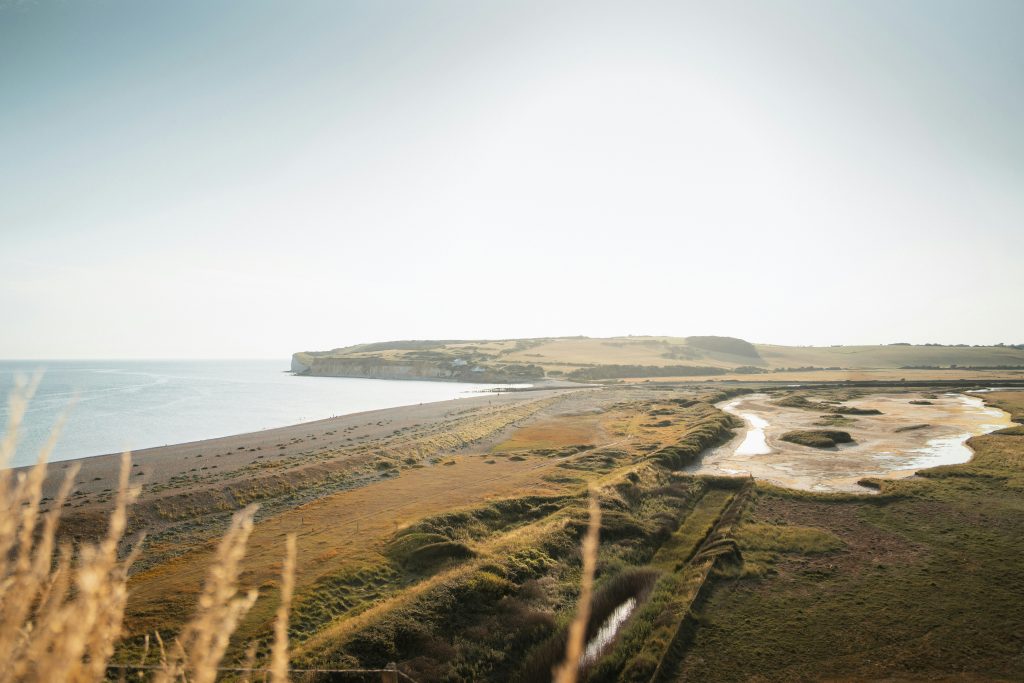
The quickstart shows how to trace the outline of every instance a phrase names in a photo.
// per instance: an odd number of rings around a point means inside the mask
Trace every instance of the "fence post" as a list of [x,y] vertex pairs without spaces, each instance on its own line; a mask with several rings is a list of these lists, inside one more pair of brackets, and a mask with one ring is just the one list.
[[396,663],[390,662],[381,673],[381,683],[398,683],[398,672]]

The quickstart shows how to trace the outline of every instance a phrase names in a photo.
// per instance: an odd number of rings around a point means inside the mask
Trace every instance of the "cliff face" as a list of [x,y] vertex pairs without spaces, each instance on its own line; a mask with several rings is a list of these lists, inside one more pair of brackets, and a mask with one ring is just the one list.
[[291,372],[299,374],[306,374],[310,369],[309,360],[306,354],[296,353],[292,355],[291,364]]
[[453,376],[437,364],[426,361],[410,361],[388,360],[376,358],[339,358],[301,357],[301,354],[294,354],[292,361],[292,371],[317,376],[354,377],[389,379],[453,379]]
[[292,356],[291,370],[299,374],[317,376],[419,380],[442,380],[485,383],[498,383],[528,381],[543,377],[543,370],[539,367],[533,372],[524,372],[519,368],[492,367],[466,364],[454,365],[450,362],[430,360],[390,359],[375,357],[360,357],[352,358],[326,357],[305,353],[297,353]]

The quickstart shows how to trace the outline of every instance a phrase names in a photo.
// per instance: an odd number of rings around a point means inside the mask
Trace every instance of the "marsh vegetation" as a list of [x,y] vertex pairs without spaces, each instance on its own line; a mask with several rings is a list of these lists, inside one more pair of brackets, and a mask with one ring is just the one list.
[[[868,679],[889,678],[944,679],[954,672],[965,680],[1014,680],[1024,676],[1015,624],[1024,623],[1023,537],[1016,532],[1024,522],[1024,430],[1019,425],[970,439],[975,457],[968,463],[919,471],[917,478],[895,481],[874,480],[880,499],[808,494],[762,485],[736,536],[747,567],[736,580],[716,583],[702,611],[702,625],[676,680],[736,680],[757,676],[760,680],[785,681],[813,678]],[[988,395],[987,400],[1011,413],[1024,407],[1024,392]],[[813,530],[813,538],[796,542],[764,538],[806,527]]]
[[816,448],[832,448],[841,443],[852,443],[853,439],[848,432],[836,430],[819,430],[795,430],[786,432],[779,437],[783,441]]

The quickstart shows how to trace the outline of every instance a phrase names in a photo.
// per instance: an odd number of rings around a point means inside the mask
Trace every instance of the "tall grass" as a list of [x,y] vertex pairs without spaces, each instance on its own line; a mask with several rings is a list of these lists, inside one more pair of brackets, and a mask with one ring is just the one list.
[[[9,422],[0,446],[0,652],[3,658],[0,683],[51,683],[57,681],[89,683],[105,680],[116,643],[122,638],[129,569],[141,548],[142,537],[133,541],[128,555],[119,552],[127,524],[127,507],[138,497],[139,489],[129,485],[130,455],[122,455],[118,492],[104,536],[97,542],[77,546],[58,541],[59,514],[72,489],[79,467],[70,467],[48,512],[41,507],[47,460],[60,430],[56,427],[30,470],[17,472],[8,468],[15,451],[19,426],[38,381],[19,383],[9,398]],[[155,633],[161,660],[152,680],[159,682],[186,681],[208,683],[214,681],[231,635],[256,598],[256,591],[238,595],[239,568],[253,524],[254,506],[236,514],[208,574],[194,616],[168,648]],[[287,617],[294,580],[295,542],[290,538],[282,583],[282,606],[277,616],[270,671],[274,683],[287,680]]]

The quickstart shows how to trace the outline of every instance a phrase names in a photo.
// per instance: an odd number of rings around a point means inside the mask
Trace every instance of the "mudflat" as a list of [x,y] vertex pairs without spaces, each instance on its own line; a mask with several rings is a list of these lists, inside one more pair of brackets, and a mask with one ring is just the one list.
[[[790,488],[818,491],[867,491],[859,482],[863,478],[896,479],[913,476],[917,470],[940,465],[967,462],[972,451],[963,443],[972,436],[986,433],[1011,425],[1010,415],[996,407],[985,406],[980,398],[963,394],[891,393],[870,395],[836,403],[854,409],[860,414],[842,414],[829,412],[835,405],[804,408],[780,405],[778,395],[754,394],[722,402],[721,408],[743,419],[744,425],[729,442],[711,451],[693,471],[708,474],[746,474]],[[823,450],[789,442],[782,438],[787,432],[801,430],[811,431],[835,427],[849,432],[854,441]],[[763,429],[765,447],[754,452],[744,447],[751,430]]]

